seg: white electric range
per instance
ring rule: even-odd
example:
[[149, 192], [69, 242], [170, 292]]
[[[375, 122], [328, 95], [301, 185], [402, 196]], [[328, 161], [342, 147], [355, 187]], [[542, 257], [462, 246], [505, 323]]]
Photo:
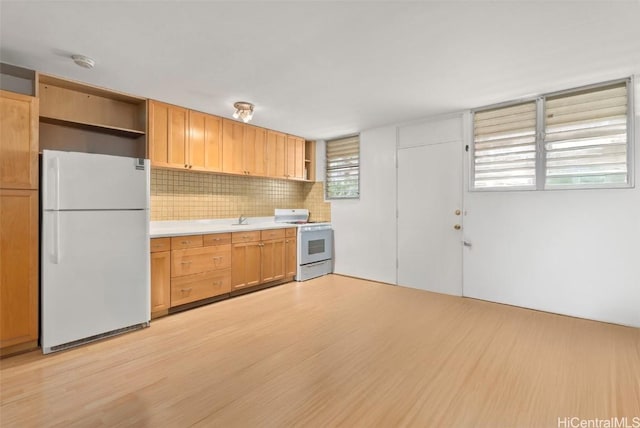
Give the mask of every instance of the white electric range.
[[332, 273], [333, 269], [333, 232], [331, 223], [327, 222], [308, 222], [309, 212], [307, 209], [275, 209], [275, 222], [280, 223], [287, 223], [297, 227], [297, 268], [296, 281], [304, 281], [313, 278]]

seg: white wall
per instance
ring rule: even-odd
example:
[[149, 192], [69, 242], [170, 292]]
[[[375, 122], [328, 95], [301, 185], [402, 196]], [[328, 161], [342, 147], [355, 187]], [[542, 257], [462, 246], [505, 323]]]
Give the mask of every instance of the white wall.
[[390, 283], [396, 283], [396, 170], [395, 166], [396, 146], [396, 127], [387, 127], [363, 131], [360, 135], [360, 200], [332, 201], [332, 223], [335, 233], [335, 272], [341, 274]]
[[[464, 249], [464, 295], [471, 297], [574, 316], [640, 327], [640, 188], [637, 181], [640, 168], [640, 108], [636, 107], [635, 118], [636, 137], [635, 154], [636, 189], [531, 191], [527, 192], [471, 192], [465, 194], [465, 207], [467, 214], [464, 220], [465, 237], [474, 247]], [[640, 92], [636, 86], [636, 100], [640, 99]]]
[[[463, 249], [463, 295], [481, 299], [574, 316], [640, 327], [640, 79], [636, 76], [635, 103], [635, 165], [636, 187], [632, 189], [572, 190], [512, 192], [464, 192], [465, 215], [463, 221], [464, 238], [472, 243], [472, 247]], [[393, 126], [361, 132], [361, 200], [332, 202], [332, 220], [336, 233], [336, 272], [394, 284], [396, 276], [396, 221], [395, 217], [396, 191], [395, 159], [397, 127]], [[468, 158], [465, 170], [465, 187], [468, 182]]]

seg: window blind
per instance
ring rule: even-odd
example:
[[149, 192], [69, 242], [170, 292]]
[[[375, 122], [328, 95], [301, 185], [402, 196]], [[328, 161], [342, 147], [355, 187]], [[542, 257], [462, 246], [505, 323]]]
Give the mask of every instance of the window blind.
[[524, 103], [474, 112], [474, 188], [478, 189], [489, 188], [535, 188], [536, 184], [536, 101]]
[[627, 82], [623, 82], [607, 86], [592, 88], [545, 98], [544, 108], [545, 112], [545, 133], [544, 141], [546, 166], [545, 171], [546, 187], [563, 186], [600, 185], [628, 183], [627, 160], [627, 148], [628, 144], [627, 131]]
[[325, 190], [327, 199], [346, 199], [359, 197], [359, 136], [353, 136], [344, 138], [326, 141], [326, 173]]

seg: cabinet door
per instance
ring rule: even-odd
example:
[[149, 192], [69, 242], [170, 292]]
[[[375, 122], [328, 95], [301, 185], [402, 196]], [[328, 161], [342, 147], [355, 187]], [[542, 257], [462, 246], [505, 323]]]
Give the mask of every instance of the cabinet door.
[[296, 166], [296, 145], [297, 141], [296, 137], [291, 136], [287, 134], [286, 141], [286, 171], [285, 176], [288, 178], [295, 178]]
[[232, 278], [231, 289], [235, 290], [252, 286], [259, 284], [261, 279], [261, 247], [259, 242], [249, 242], [245, 243], [233, 244], [232, 251]]
[[218, 117], [194, 111], [189, 111], [189, 165], [191, 165], [191, 169], [207, 171], [222, 171], [222, 120]]
[[278, 240], [265, 241], [262, 245], [262, 269], [261, 282], [269, 282], [279, 280], [285, 277], [285, 239], [276, 239]]
[[186, 109], [172, 106], [169, 110], [168, 131], [168, 135], [169, 139], [168, 144], [168, 155], [169, 163], [174, 166], [187, 168], [190, 166], [187, 157], [187, 140], [188, 118], [188, 110]]
[[[151, 252], [151, 259], [151, 312], [152, 318], [156, 313], [168, 310], [170, 306], [170, 295], [171, 291], [170, 284], [170, 251], [165, 251], [161, 252]], [[152, 246], [154, 240], [152, 238]]]
[[149, 149], [148, 151], [152, 166], [187, 168], [188, 166], [186, 153], [187, 149], [187, 128], [188, 110], [183, 108], [150, 100], [149, 103]]
[[266, 176], [266, 155], [267, 133], [266, 129], [251, 126], [247, 126], [245, 129], [244, 141], [245, 159], [245, 168], [248, 174], [258, 176]]
[[223, 159], [223, 171], [229, 173], [244, 174], [246, 170], [244, 163], [244, 135], [245, 125], [235, 121], [223, 119], [222, 129]]
[[38, 189], [38, 100], [34, 97], [4, 91], [0, 91], [0, 188], [25, 189]]
[[293, 178], [301, 180], [306, 179], [304, 172], [305, 158], [305, 140], [301, 138], [296, 137], [294, 140], [294, 173]]
[[286, 134], [268, 130], [267, 133], [267, 176], [277, 178], [286, 178], [286, 171], [285, 167], [286, 163]]
[[37, 346], [38, 331], [38, 190], [8, 190], [0, 189], [0, 351], [10, 346], [32, 343], [33, 347]]
[[297, 273], [297, 239], [294, 237], [288, 237], [285, 241], [285, 260], [286, 268], [285, 277], [294, 277]]

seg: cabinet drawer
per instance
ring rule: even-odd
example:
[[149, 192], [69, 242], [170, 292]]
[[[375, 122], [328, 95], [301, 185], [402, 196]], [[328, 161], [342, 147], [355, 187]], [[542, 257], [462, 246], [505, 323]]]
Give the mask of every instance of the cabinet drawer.
[[228, 269], [223, 271], [206, 272], [172, 279], [171, 284], [171, 307], [176, 306], [204, 299], [222, 294], [229, 293], [231, 289], [231, 271]]
[[166, 237], [168, 238], [154, 238], [150, 240], [150, 252], [152, 253], [156, 252], [169, 251], [171, 247], [171, 238]]
[[212, 246], [179, 250], [173, 250], [171, 253], [171, 261], [172, 263], [171, 276], [176, 277], [209, 271], [227, 269], [231, 267], [231, 244], [226, 245]]
[[239, 243], [255, 241], [260, 241], [260, 231], [248, 231], [246, 232], [232, 232], [232, 243]]
[[297, 228], [288, 228], [286, 229], [285, 230], [285, 236], [288, 237], [296, 237], [297, 235]]
[[231, 233], [218, 233], [216, 234], [211, 234], [203, 235], [203, 245], [205, 246], [220, 245], [231, 244]]
[[171, 238], [171, 248], [172, 250], [202, 247], [203, 243], [203, 239], [202, 235], [191, 235], [189, 236], [180, 236]]
[[265, 230], [261, 231], [261, 240], [265, 240], [284, 239], [285, 235], [285, 229], [272, 229], [268, 230]]

